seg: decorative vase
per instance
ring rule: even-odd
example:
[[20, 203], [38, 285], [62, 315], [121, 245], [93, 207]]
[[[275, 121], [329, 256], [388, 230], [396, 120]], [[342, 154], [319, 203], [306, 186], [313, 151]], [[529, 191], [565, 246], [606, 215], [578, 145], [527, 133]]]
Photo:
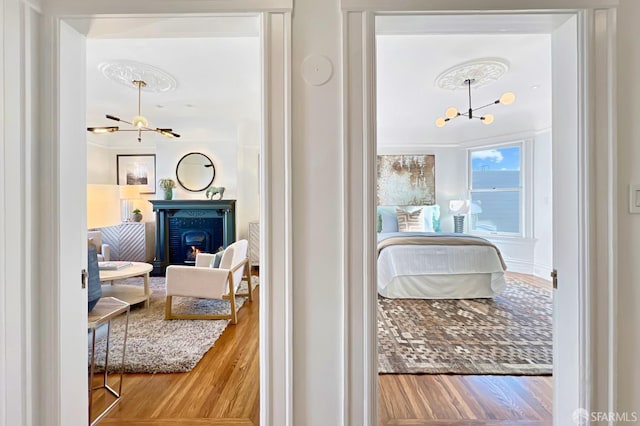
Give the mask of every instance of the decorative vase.
[[164, 192], [164, 199], [167, 200], [172, 200], [173, 193], [172, 188], [166, 188]]
[[141, 222], [143, 215], [140, 213], [134, 213], [132, 217], [135, 222]]

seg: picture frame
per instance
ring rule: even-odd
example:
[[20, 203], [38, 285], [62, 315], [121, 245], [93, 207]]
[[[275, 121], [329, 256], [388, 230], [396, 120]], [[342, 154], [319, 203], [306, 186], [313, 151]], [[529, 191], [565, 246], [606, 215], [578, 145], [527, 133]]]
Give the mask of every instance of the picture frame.
[[156, 194], [156, 154], [117, 154], [117, 185], [139, 185], [141, 194]]

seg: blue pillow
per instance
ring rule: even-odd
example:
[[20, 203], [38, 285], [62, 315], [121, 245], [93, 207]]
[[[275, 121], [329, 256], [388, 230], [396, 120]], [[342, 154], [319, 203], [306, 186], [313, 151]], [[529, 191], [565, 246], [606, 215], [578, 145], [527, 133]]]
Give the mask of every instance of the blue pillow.
[[220, 263], [222, 258], [223, 252], [217, 252], [213, 257], [210, 266], [212, 268], [219, 268]]
[[391, 232], [398, 232], [398, 224], [396, 212], [396, 207], [412, 212], [419, 209], [423, 209], [423, 215], [425, 226], [425, 232], [441, 232], [440, 221], [440, 209], [439, 205], [432, 205], [428, 206], [378, 206], [377, 209], [379, 226], [378, 224], [378, 232], [386, 233]]
[[378, 206], [377, 210], [380, 217], [381, 225], [381, 231], [379, 232], [385, 233], [394, 232], [398, 232], [398, 224], [395, 206]]

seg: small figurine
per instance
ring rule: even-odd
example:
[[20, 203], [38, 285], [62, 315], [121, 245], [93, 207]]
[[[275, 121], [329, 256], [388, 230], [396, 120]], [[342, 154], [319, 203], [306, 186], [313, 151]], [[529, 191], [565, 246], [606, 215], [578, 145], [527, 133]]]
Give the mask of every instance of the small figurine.
[[219, 199], [222, 200], [225, 189], [224, 187], [216, 187], [212, 186], [207, 189], [206, 194], [206, 198], [213, 200], [213, 195], [214, 197], [217, 193], [218, 194], [220, 195]]

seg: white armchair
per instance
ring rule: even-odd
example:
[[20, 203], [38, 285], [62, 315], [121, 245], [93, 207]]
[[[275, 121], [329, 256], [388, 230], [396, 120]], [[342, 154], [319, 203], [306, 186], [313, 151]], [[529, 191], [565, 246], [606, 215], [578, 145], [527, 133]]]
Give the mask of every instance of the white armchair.
[[102, 243], [102, 235], [101, 231], [88, 231], [87, 236], [89, 241], [96, 247], [98, 255], [98, 262], [106, 261], [110, 261], [110, 245]]
[[[235, 296], [246, 296], [252, 301], [251, 287], [248, 264], [247, 251], [248, 244], [247, 240], [240, 240], [227, 247], [223, 254], [218, 269], [210, 266], [215, 254], [198, 253], [195, 266], [169, 265], [166, 270], [166, 296], [165, 319], [230, 319], [232, 324], [237, 324], [237, 316], [235, 304]], [[214, 299], [228, 299], [230, 303], [230, 314], [172, 314], [172, 296]], [[240, 294], [236, 292], [243, 279], [247, 279], [248, 292]]]

